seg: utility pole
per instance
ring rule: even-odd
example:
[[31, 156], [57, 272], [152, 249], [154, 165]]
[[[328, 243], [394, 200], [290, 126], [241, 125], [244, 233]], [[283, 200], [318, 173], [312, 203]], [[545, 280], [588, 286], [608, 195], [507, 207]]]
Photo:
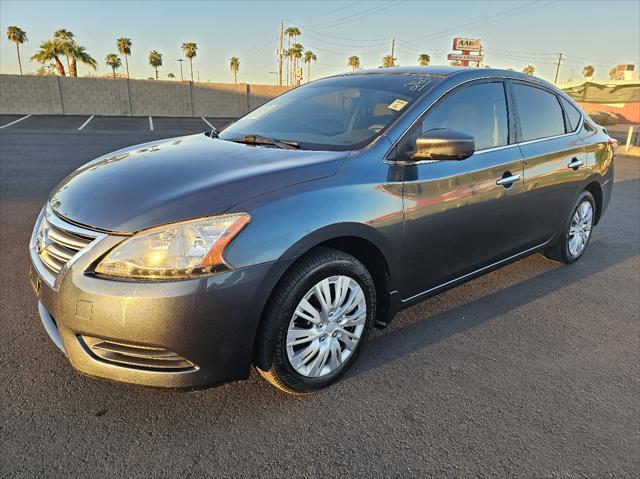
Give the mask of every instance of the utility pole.
[[556, 65], [557, 65], [554, 81], [554, 84], [556, 84], [558, 79], [560, 65], [562, 60], [563, 54], [564, 53], [560, 52], [558, 57]]
[[284, 24], [281, 20], [279, 35], [279, 39], [278, 60], [278, 83], [281, 87], [283, 83], [282, 73], [283, 53], [283, 40]]
[[391, 48], [391, 59], [393, 63], [393, 66], [395, 66], [394, 56], [395, 46], [395, 38], [392, 39]]

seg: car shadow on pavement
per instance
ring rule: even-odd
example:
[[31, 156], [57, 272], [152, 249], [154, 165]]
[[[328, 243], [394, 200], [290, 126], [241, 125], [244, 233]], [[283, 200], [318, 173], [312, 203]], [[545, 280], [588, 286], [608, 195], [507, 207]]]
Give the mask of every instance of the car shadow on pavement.
[[[345, 375], [345, 379], [349, 380], [379, 368], [455, 335], [497, 318], [556, 291], [620, 263], [636, 255], [636, 252], [627, 248], [605, 249], [610, 244], [595, 240], [590, 243], [591, 253], [598, 249], [598, 257], [594, 254], [575, 265], [554, 267], [550, 265], [552, 269], [513, 285], [427, 318], [418, 319], [396, 329], [390, 326], [391, 331], [384, 331], [370, 338], [357, 365]], [[540, 257], [538, 261], [546, 261]]]

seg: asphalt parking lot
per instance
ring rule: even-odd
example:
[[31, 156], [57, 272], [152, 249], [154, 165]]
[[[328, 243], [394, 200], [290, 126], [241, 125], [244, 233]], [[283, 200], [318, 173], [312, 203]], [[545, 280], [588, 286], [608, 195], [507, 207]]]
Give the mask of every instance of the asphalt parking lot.
[[[76, 477], [81, 476], [168, 477], [457, 477], [637, 477], [640, 464], [640, 158], [618, 157], [613, 200], [581, 261], [567, 268], [535, 255], [449, 291], [401, 313], [387, 330], [375, 331], [353, 370], [336, 386], [309, 397], [291, 397], [278, 392], [254, 374], [250, 380], [201, 391], [181, 392], [140, 388], [87, 378], [77, 374], [49, 340], [40, 322], [29, 284], [27, 246], [33, 223], [51, 188], [70, 171], [98, 155], [132, 144], [207, 130], [209, 126], [203, 119], [152, 118], [153, 130], [148, 118], [94, 118], [80, 130], [89, 117], [30, 117], [9, 125], [21, 116], [0, 118], [0, 306], [2, 332], [0, 343], [0, 477]], [[229, 119], [207, 119], [213, 126], [222, 127]]]

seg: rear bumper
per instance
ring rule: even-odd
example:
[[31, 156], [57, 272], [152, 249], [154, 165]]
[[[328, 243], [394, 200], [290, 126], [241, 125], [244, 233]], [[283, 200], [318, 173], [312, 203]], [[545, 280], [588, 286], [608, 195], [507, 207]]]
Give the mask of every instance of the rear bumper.
[[266, 264], [192, 280], [165, 282], [130, 282], [102, 279], [85, 274], [95, 259], [122, 239], [107, 236], [92, 249], [91, 254], [82, 255], [50, 285], [38, 273], [38, 257], [32, 250], [31, 281], [39, 302], [38, 306], [42, 322], [52, 340], [65, 354], [74, 368], [85, 375], [148, 386], [179, 388], [201, 387], [249, 377], [252, 358], [253, 340], [261, 312], [271, 289], [270, 284], [271, 273], [286, 267], [285, 262]]

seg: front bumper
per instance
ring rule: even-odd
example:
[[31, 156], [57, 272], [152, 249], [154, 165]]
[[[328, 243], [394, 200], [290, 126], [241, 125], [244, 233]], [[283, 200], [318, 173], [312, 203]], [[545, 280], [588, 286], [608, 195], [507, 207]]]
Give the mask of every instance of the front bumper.
[[[43, 278], [41, 262], [35, 248], [31, 249], [31, 282], [39, 302], [39, 311], [45, 328], [56, 345], [64, 351], [73, 367], [85, 375], [148, 386], [180, 388], [200, 387], [248, 377], [250, 371], [254, 335], [274, 277], [286, 268], [286, 262], [270, 263], [196, 279], [170, 282], [134, 282], [103, 279], [88, 274], [96, 260], [123, 239], [106, 235], [92, 245], [89, 252], [81, 253], [52, 280]], [[111, 350], [92, 349], [97, 342]]]

